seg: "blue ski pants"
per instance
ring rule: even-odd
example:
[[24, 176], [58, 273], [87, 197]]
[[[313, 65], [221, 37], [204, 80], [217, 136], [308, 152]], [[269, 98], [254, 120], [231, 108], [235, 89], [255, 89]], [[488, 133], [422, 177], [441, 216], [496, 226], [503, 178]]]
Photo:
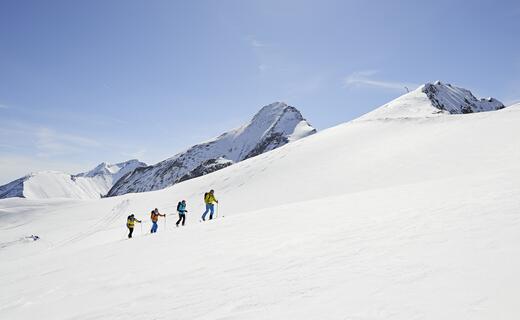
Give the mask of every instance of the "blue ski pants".
[[156, 233], [158, 228], [158, 226], [157, 222], [153, 222], [152, 220], [152, 224], [151, 233]]
[[210, 221], [213, 217], [214, 211], [214, 204], [206, 204], [206, 209], [202, 216], [202, 220], [205, 220], [205, 218], [208, 212], [210, 212]]

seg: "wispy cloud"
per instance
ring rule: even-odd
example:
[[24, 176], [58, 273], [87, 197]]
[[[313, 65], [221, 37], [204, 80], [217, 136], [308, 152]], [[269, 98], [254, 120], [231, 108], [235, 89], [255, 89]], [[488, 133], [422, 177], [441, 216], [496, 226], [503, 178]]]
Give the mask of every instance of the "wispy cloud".
[[36, 132], [37, 141], [36, 146], [39, 151], [38, 155], [42, 157], [47, 157], [72, 153], [80, 153], [85, 151], [85, 149], [98, 147], [102, 145], [95, 140], [89, 138], [71, 134], [59, 133], [52, 129], [48, 128], [39, 128]]
[[268, 46], [263, 42], [259, 40], [254, 36], [252, 35], [248, 35], [246, 38], [247, 41], [250, 46], [254, 48], [260, 48]]
[[0, 104], [0, 109], [9, 109], [9, 106], [8, 106], [4, 104]]
[[[75, 173], [87, 170], [95, 163], [103, 161], [109, 161], [124, 160], [128, 157], [141, 159], [148, 154], [146, 149], [140, 149], [134, 144], [127, 144], [108, 139], [94, 139], [89, 136], [72, 132], [67, 132], [60, 128], [53, 128], [49, 126], [43, 126], [30, 122], [8, 119], [0, 117], [0, 185], [31, 172], [43, 170], [55, 170]], [[104, 158], [108, 156], [110, 159]]]
[[245, 39], [247, 44], [251, 49], [253, 53], [256, 57], [258, 61], [257, 69], [261, 73], [263, 73], [270, 69], [270, 64], [266, 61], [269, 59], [265, 58], [268, 56], [267, 52], [268, 48], [268, 44], [260, 40], [256, 37], [252, 35], [245, 36]]
[[258, 70], [261, 72], [262, 72], [266, 71], [269, 67], [269, 66], [265, 64], [261, 64], [258, 66]]
[[73, 134], [61, 132], [46, 126], [39, 126], [31, 123], [15, 120], [10, 120], [0, 119], [0, 147], [3, 149], [31, 150], [33, 156], [42, 157], [50, 157], [60, 155], [79, 154], [88, 150], [102, 147], [101, 143], [91, 138]]
[[354, 72], [344, 78], [343, 83], [346, 88], [356, 88], [369, 87], [397, 91], [402, 91], [406, 88], [414, 89], [419, 86], [417, 84], [395, 81], [391, 81], [380, 79], [374, 77], [380, 72], [377, 70], [366, 70]]

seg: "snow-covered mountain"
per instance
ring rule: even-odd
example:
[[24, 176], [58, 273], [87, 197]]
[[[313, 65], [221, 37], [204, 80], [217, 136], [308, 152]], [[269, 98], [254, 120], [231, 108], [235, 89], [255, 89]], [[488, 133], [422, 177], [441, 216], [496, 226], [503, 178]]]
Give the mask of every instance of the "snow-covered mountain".
[[[130, 194], [90, 201], [11, 199], [0, 200], [0, 313], [2, 319], [40, 320], [85, 319], [278, 319], [409, 319], [432, 320], [444, 319], [515, 320], [519, 318], [518, 293], [520, 286], [520, 139], [520, 108], [506, 108], [495, 112], [398, 118], [348, 122], [209, 174], [154, 192]], [[198, 222], [204, 209], [202, 197], [209, 187], [214, 188], [219, 202], [219, 218], [205, 223]], [[177, 201], [187, 199], [186, 227], [175, 228]], [[149, 211], [156, 207], [168, 217], [161, 217], [158, 234], [150, 234]], [[133, 239], [126, 241], [126, 217], [131, 213], [144, 222], [135, 229]], [[226, 160], [220, 159], [210, 165], [226, 165]], [[37, 234], [41, 238], [36, 242], [29, 236]], [[404, 110], [414, 107], [403, 103]]]
[[419, 88], [392, 101], [357, 119], [360, 120], [366, 120], [385, 119], [404, 118], [425, 117], [446, 114], [460, 114], [492, 111], [502, 109], [505, 107], [503, 103], [493, 98], [478, 99], [467, 89], [457, 87], [450, 84], [445, 84], [438, 81], [434, 83], [428, 83], [419, 87]]
[[246, 159], [253, 157], [315, 133], [316, 131], [303, 117], [297, 109], [282, 102], [276, 102], [262, 108], [249, 123], [237, 129], [227, 132], [212, 140], [194, 146], [185, 151], [154, 165], [137, 169], [118, 181], [109, 192], [107, 196], [115, 196], [129, 193], [142, 192], [161, 189], [171, 186], [176, 183], [210, 173]]
[[0, 187], [0, 198], [21, 197], [33, 199], [60, 198], [87, 199], [92, 199], [99, 198], [107, 194], [111, 187], [123, 176], [137, 168], [146, 166], [146, 164], [137, 160], [130, 160], [116, 164], [112, 164], [102, 163], [92, 170], [87, 172], [74, 175], [61, 172], [51, 171], [45, 171], [33, 173]]
[[118, 181], [120, 178], [138, 168], [147, 166], [147, 164], [136, 159], [132, 159], [121, 163], [114, 164], [110, 164], [103, 162], [93, 169], [87, 172], [78, 174], [77, 173], [76, 177], [87, 177], [91, 178], [102, 177], [106, 178], [106, 180], [112, 184]]

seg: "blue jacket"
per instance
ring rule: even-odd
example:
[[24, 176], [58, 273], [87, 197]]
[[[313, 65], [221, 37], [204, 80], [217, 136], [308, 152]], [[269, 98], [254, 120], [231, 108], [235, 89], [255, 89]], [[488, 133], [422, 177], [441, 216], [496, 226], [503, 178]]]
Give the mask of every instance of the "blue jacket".
[[185, 214], [187, 212], [186, 208], [186, 204], [181, 202], [180, 201], [177, 207], [177, 211], [181, 214]]

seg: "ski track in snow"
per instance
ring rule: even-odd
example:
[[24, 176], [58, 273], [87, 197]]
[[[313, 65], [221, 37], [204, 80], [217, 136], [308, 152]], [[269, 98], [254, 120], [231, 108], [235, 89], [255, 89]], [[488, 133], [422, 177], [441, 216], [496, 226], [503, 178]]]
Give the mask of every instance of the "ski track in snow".
[[119, 220], [123, 220], [126, 215], [130, 202], [127, 198], [118, 204], [105, 216], [92, 225], [86, 227], [85, 231], [78, 233], [71, 237], [66, 239], [56, 245], [60, 246], [76, 242], [81, 241], [90, 236], [98, 232], [111, 229], [113, 223]]

